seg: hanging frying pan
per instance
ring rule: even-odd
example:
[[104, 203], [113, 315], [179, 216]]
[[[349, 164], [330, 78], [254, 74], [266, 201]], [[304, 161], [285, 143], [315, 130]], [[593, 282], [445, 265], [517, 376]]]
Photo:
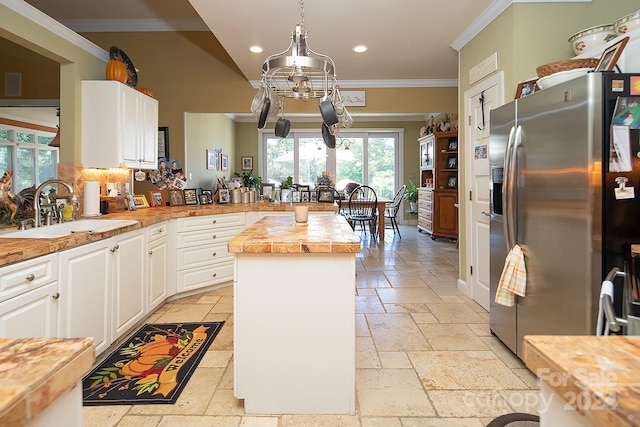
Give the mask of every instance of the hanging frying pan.
[[331, 134], [331, 133], [328, 126], [324, 123], [322, 123], [322, 134], [325, 144], [328, 148], [333, 149], [335, 148], [336, 144], [335, 136]]
[[275, 125], [275, 135], [278, 137], [282, 138], [286, 138], [289, 133], [290, 129], [290, 122], [287, 118], [282, 117], [277, 120], [277, 121]]
[[338, 123], [339, 119], [332, 102], [329, 98], [327, 100], [320, 102], [319, 106], [320, 112], [324, 122], [328, 126]]
[[265, 96], [262, 103], [262, 106], [257, 127], [260, 129], [264, 128], [265, 124], [266, 124], [267, 118], [269, 111], [271, 102], [268, 96]]

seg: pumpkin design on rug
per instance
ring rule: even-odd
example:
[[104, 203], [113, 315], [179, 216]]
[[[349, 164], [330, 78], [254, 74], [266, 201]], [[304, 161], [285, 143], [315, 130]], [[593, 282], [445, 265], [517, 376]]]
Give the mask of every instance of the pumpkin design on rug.
[[202, 358], [223, 326], [225, 322], [201, 322], [199, 323], [147, 324], [136, 332], [83, 379], [83, 406], [108, 405], [155, 404], [174, 404]]

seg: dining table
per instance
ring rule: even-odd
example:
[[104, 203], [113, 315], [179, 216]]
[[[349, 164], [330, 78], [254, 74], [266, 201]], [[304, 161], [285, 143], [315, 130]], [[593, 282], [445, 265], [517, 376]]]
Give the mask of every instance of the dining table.
[[[386, 205], [394, 201], [390, 199], [383, 198], [377, 199], [376, 206], [378, 217], [377, 223], [378, 227], [378, 238], [380, 241], [384, 241], [385, 235], [385, 214]], [[349, 201], [348, 199], [341, 200], [342, 210], [348, 211]]]

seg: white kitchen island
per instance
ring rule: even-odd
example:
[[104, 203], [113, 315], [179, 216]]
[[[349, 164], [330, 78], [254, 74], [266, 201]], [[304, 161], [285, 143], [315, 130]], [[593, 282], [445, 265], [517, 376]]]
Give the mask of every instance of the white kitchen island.
[[236, 272], [234, 283], [234, 388], [236, 398], [243, 399], [245, 412], [252, 414], [355, 414], [355, 258], [360, 249], [360, 240], [341, 216], [309, 214], [308, 226], [296, 226], [293, 216], [265, 217], [229, 241], [229, 251], [235, 254]]

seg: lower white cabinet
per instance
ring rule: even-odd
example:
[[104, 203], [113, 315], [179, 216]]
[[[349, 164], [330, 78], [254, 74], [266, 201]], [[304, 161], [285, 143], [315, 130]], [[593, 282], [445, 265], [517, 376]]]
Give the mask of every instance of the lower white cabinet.
[[244, 212], [184, 218], [177, 219], [176, 255], [177, 292], [182, 293], [233, 280], [234, 274], [234, 259], [233, 254], [228, 252], [228, 241], [242, 231], [245, 227], [245, 217]]
[[136, 230], [107, 239], [74, 248], [60, 253], [60, 295], [59, 336], [68, 338], [93, 336], [96, 355], [107, 349], [109, 345], [146, 315], [145, 304], [145, 271], [144, 254], [145, 242], [143, 230]]
[[147, 298], [148, 304], [147, 311], [149, 312], [160, 306], [168, 298], [168, 289], [169, 267], [168, 258], [169, 254], [168, 221], [147, 227], [146, 283], [147, 289]]
[[96, 354], [101, 354], [111, 343], [111, 329], [109, 325], [111, 302], [111, 249], [113, 242], [108, 239], [60, 252], [60, 263], [59, 336], [64, 338], [85, 337], [93, 337]]
[[0, 337], [22, 338], [33, 337], [55, 337], [57, 333], [58, 294], [58, 254], [51, 254], [6, 266], [0, 268]]

